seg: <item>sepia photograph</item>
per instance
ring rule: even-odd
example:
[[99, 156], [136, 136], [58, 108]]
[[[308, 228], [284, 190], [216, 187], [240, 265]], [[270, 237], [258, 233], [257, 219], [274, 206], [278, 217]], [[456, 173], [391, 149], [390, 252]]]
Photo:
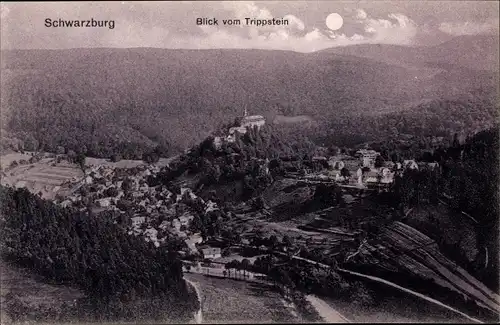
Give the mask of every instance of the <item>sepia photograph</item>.
[[324, 1], [165, 1], [1, 2], [0, 155], [0, 324], [114, 324], [453, 323], [500, 323], [499, 148], [499, 1]]

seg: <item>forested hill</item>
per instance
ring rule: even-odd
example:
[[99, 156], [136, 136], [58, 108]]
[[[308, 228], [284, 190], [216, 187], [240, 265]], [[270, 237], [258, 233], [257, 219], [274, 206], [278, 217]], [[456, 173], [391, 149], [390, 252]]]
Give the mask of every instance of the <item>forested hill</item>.
[[[448, 252], [464, 262], [471, 271], [494, 290], [498, 292], [499, 243], [498, 238], [499, 232], [499, 208], [500, 204], [499, 187], [499, 171], [500, 161], [498, 124], [494, 128], [480, 132], [469, 138], [462, 145], [456, 138], [449, 148], [441, 149], [436, 152], [436, 157], [440, 157], [441, 172], [424, 169], [405, 173], [403, 177], [397, 180], [395, 186], [396, 197], [393, 202], [400, 202], [408, 208], [413, 208], [414, 212], [408, 218], [411, 224], [413, 218], [414, 224], [427, 234], [435, 234], [434, 239], [448, 246]], [[462, 239], [457, 242], [457, 236], [466, 229], [472, 229], [475, 240], [469, 241]], [[477, 253], [463, 257], [477, 249]], [[449, 207], [449, 211], [443, 210], [444, 206]]]
[[498, 60], [499, 50], [498, 35], [485, 35], [481, 36], [475, 35], [473, 36], [466, 36], [456, 37], [444, 43], [437, 45], [425, 47], [411, 48], [405, 46], [382, 44], [366, 44], [328, 49], [324, 50], [325, 52], [369, 58], [378, 61], [416, 67], [448, 67], [452, 66], [465, 68], [473, 70], [478, 70], [489, 71], [498, 73], [499, 64]]
[[[415, 67], [389, 64], [355, 56], [334, 54], [326, 51], [307, 54], [282, 51], [248, 50], [175, 50], [144, 48], [124, 49], [104, 49], [43, 50], [15, 50], [2, 52], [2, 128], [10, 138], [17, 138], [51, 152], [59, 145], [69, 149], [85, 150], [88, 155], [108, 156], [119, 149], [121, 144], [137, 146], [136, 152], [148, 150], [158, 144], [177, 150], [199, 142], [220, 125], [241, 116], [245, 104], [251, 113], [264, 114], [270, 122], [276, 114], [305, 115], [318, 123], [320, 129], [325, 127], [323, 121], [341, 116], [344, 120], [354, 120], [367, 114], [392, 112], [411, 109], [423, 101], [449, 99], [480, 89], [497, 97], [497, 76], [494, 72], [476, 71], [460, 66]], [[446, 118], [446, 112], [442, 111], [438, 118]], [[438, 55], [446, 58], [446, 51]], [[470, 52], [464, 47], [464, 56]]]
[[0, 186], [0, 198], [2, 203], [0, 213], [0, 229], [3, 235], [0, 253], [4, 259], [22, 267], [26, 267], [44, 277], [50, 282], [78, 287], [86, 293], [87, 297], [59, 315], [53, 315], [51, 310], [40, 320], [51, 322], [64, 322], [70, 319], [78, 319], [82, 321], [124, 321], [152, 320], [163, 321], [167, 319], [185, 322], [191, 319], [194, 311], [198, 308], [195, 293], [189, 292], [182, 274], [182, 266], [174, 248], [168, 246], [158, 249], [150, 242], [145, 242], [143, 238], [127, 235], [125, 226], [127, 222], [122, 214], [104, 213], [98, 218], [88, 213], [61, 207], [50, 201], [46, 201], [24, 189], [14, 189]]

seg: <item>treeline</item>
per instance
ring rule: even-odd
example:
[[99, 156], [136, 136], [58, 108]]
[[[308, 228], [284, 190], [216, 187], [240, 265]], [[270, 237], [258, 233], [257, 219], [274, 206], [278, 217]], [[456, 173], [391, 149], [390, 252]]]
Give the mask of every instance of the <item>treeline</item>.
[[474, 133], [494, 126], [499, 110], [497, 93], [493, 91], [489, 92], [476, 90], [464, 95], [449, 99], [437, 99], [417, 105], [387, 113], [370, 114], [353, 116], [348, 113], [340, 114], [333, 114], [327, 118], [326, 125], [322, 125], [311, 131], [310, 137], [317, 143], [322, 143], [328, 146], [332, 145], [352, 147], [361, 143], [376, 141], [383, 141], [407, 139], [409, 143], [417, 144], [424, 141], [422, 148], [426, 148], [425, 141], [437, 137], [443, 137], [448, 138], [456, 132]]
[[[3, 109], [8, 113], [2, 127], [30, 149], [34, 138], [41, 150], [54, 151], [58, 145], [73, 151], [86, 145], [85, 155], [109, 158], [114, 153], [121, 153], [125, 158], [138, 157], [156, 145], [169, 144], [169, 149], [175, 151], [199, 143], [222, 124], [243, 114], [243, 106], [248, 105], [251, 113], [265, 114], [269, 124], [277, 114], [307, 116], [317, 124], [305, 132], [316, 144], [327, 143], [349, 146], [378, 138], [396, 128], [398, 133], [421, 134], [451, 133], [464, 126], [476, 129], [487, 127], [491, 121], [491, 107], [496, 107], [498, 92], [490, 74], [483, 72], [442, 72], [442, 78], [421, 79], [417, 85], [407, 69], [352, 57], [332, 57], [327, 52], [307, 56], [289, 52], [247, 51], [195, 51], [144, 49], [80, 49], [76, 51], [5, 51], [5, 95], [2, 101]], [[440, 99], [451, 98], [414, 106], [422, 98]], [[243, 62], [260, 62], [251, 70], [245, 70]], [[133, 147], [130, 154], [124, 152], [122, 145]], [[287, 71], [287, 77], [282, 80], [275, 75], [283, 76], [283, 71]], [[211, 76], [200, 81], [199, 75]], [[475, 89], [489, 89], [477, 94]], [[303, 128], [303, 123], [297, 123], [299, 129]], [[468, 95], [454, 98], [459, 93]], [[287, 87], [282, 86], [286, 78]]]
[[[394, 204], [400, 209], [429, 205], [437, 205], [444, 201], [457, 216], [465, 213], [477, 221], [472, 223], [476, 235], [478, 247], [487, 248], [491, 257], [487, 269], [480, 274], [485, 283], [498, 290], [498, 257], [499, 197], [498, 189], [499, 179], [499, 142], [498, 127], [480, 132], [469, 138], [462, 144], [456, 139], [449, 148], [441, 152], [440, 168], [436, 169], [425, 168], [418, 170], [410, 170], [404, 173], [402, 177], [396, 177], [393, 191]], [[441, 231], [449, 231], [447, 228]]]
[[[72, 93], [50, 93], [34, 90], [36, 95], [27, 107], [20, 106], [13, 110], [8, 121], [9, 141], [4, 141], [2, 146], [17, 150], [60, 152], [67, 152], [71, 150], [87, 156], [109, 158], [119, 156], [124, 159], [142, 159], [143, 155], [154, 152], [162, 157], [181, 152], [184, 148], [200, 142], [211, 133], [235, 123], [224, 123], [242, 113], [230, 107], [205, 109], [183, 108], [183, 114], [188, 116], [182, 119], [171, 115], [166, 116], [160, 107], [137, 107], [138, 103], [132, 102], [129, 107], [111, 107], [106, 106], [106, 110], [96, 108], [94, 103]], [[393, 109], [388, 112], [359, 114], [355, 109], [349, 110], [339, 108], [325, 111], [318, 110], [307, 113], [316, 122], [306, 126], [301, 123], [278, 125], [273, 126], [275, 136], [280, 137], [282, 142], [307, 142], [322, 146], [352, 147], [367, 142], [383, 140], [384, 141], [406, 139], [415, 144], [436, 137], [447, 137], [458, 131], [473, 132], [490, 127], [498, 117], [498, 97], [494, 91], [472, 91], [468, 94], [449, 99], [434, 100], [402, 109]], [[427, 144], [423, 144], [419, 149], [429, 149]], [[282, 109], [268, 115], [270, 119]], [[290, 146], [289, 154], [293, 153], [294, 146]]]
[[[196, 307], [196, 298], [188, 289], [182, 277], [182, 266], [174, 250], [167, 245], [157, 250], [152, 243], [144, 241], [142, 237], [129, 236], [125, 230], [126, 221], [110, 212], [97, 216], [91, 214], [57, 206], [32, 194], [27, 190], [1, 187], [1, 204], [3, 242], [2, 253], [6, 259], [14, 262], [19, 266], [28, 268], [43, 276], [50, 282], [67, 284], [81, 288], [87, 295], [74, 312], [81, 315], [83, 306], [94, 306], [88, 317], [123, 319], [130, 317], [141, 317], [163, 319], [169, 316], [170, 303], [176, 302], [176, 306], [182, 306], [189, 318]], [[136, 301], [156, 300], [157, 309], [149, 309], [137, 310], [137, 314], [131, 315], [130, 310], [123, 313], [110, 312], [110, 308], [119, 309]], [[158, 303], [162, 300], [167, 302], [162, 308]]]

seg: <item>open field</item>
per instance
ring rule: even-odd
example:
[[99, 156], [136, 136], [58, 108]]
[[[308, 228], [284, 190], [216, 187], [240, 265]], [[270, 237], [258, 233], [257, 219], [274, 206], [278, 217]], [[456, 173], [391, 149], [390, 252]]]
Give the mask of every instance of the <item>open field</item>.
[[464, 319], [448, 313], [439, 314], [444, 311], [436, 308], [434, 306], [423, 304], [421, 300], [414, 302], [410, 296], [392, 297], [388, 294], [386, 297], [380, 298], [375, 306], [361, 306], [358, 304], [352, 304], [348, 302], [340, 300], [334, 300], [330, 298], [321, 298], [335, 310], [337, 310], [344, 315], [348, 316], [350, 321], [358, 323], [468, 323]]
[[1, 297], [1, 324], [8, 324], [11, 320], [9, 315], [6, 311], [8, 301], [7, 296], [9, 293], [31, 307], [59, 308], [65, 302], [70, 304], [79, 298], [83, 297], [83, 293], [76, 289], [60, 285], [53, 285], [47, 284], [39, 280], [34, 276], [30, 275], [27, 270], [21, 269], [11, 265], [1, 260], [1, 275], [0, 279]]
[[[143, 165], [148, 164], [142, 160], [120, 160], [116, 162], [113, 162], [108, 159], [98, 158], [86, 157], [85, 164], [87, 166], [102, 166], [118, 168], [134, 168]], [[160, 158], [158, 162], [153, 165], [163, 167], [177, 157], [172, 157], [170, 158]]]
[[2, 169], [5, 169], [9, 167], [12, 162], [16, 161], [18, 162], [22, 160], [28, 160], [32, 157], [29, 153], [25, 153], [11, 152], [13, 153], [8, 153], [1, 156], [0, 159], [0, 165]]
[[276, 115], [273, 121], [274, 124], [288, 124], [301, 123], [314, 122], [314, 120], [312, 117], [305, 115], [290, 116], [280, 115]]
[[[23, 160], [27, 161], [33, 156], [29, 153], [9, 153], [0, 157], [1, 164], [4, 171], [2, 175], [1, 184], [16, 187], [24, 187], [33, 193], [37, 194], [41, 192], [44, 199], [54, 199], [57, 194], [65, 196], [69, 189], [63, 185], [72, 179], [78, 179], [84, 176], [79, 166], [65, 161], [55, 164], [55, 158], [46, 157], [31, 164], [24, 163], [12, 168], [5, 169], [14, 161], [19, 162]], [[141, 160], [123, 160], [116, 162], [112, 162], [106, 159], [91, 158], [87, 156], [86, 161], [86, 166], [103, 165], [118, 168], [132, 168], [147, 164]], [[155, 165], [160, 167], [165, 166], [174, 158], [161, 158]]]
[[314, 295], [309, 295], [305, 297], [309, 302], [317, 311], [324, 320], [328, 323], [345, 323], [350, 321], [342, 315], [329, 304], [323, 300]]
[[199, 285], [202, 298], [203, 323], [245, 323], [298, 322], [301, 320], [296, 316], [292, 315], [292, 312], [284, 306], [281, 295], [270, 287], [264, 285], [233, 280], [208, 277], [198, 274], [185, 274], [185, 278]]

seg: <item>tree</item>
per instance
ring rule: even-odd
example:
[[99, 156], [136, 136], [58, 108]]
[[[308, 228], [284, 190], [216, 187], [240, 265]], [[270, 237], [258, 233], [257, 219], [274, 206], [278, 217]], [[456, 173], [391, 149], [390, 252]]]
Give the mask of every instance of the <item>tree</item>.
[[241, 261], [240, 266], [244, 273], [244, 278], [246, 278], [245, 270], [246, 271], [250, 270], [251, 262], [247, 259], [246, 258]]
[[104, 196], [111, 197], [116, 197], [119, 193], [119, 191], [114, 187], [109, 187], [111, 188], [107, 188], [104, 193], [106, 195]]
[[231, 268], [235, 269], [238, 272], [238, 274], [241, 269], [240, 265], [240, 261], [239, 261], [235, 259], [230, 262]]
[[85, 171], [85, 162], [86, 158], [84, 153], [80, 152], [76, 155], [75, 161], [79, 166], [84, 173]]
[[120, 154], [116, 153], [117, 154], [113, 154], [110, 159], [112, 163], [113, 162], [117, 162], [121, 160], [122, 158], [122, 156]]
[[224, 265], [225, 271], [226, 269], [230, 278], [231, 276], [231, 271], [233, 264], [232, 266], [232, 262], [229, 262]]
[[126, 177], [122, 183], [121, 187], [125, 194], [126, 194], [131, 190], [133, 185], [133, 181], [128, 177]]
[[347, 168], [343, 167], [340, 172], [340, 175], [345, 178], [346, 178], [350, 177], [351, 173], [350, 172]]
[[291, 238], [287, 235], [285, 235], [282, 240], [283, 245], [288, 248], [292, 248], [291, 247], [293, 244], [293, 242]]
[[375, 159], [374, 166], [376, 168], [381, 168], [383, 165], [384, 164], [384, 160], [382, 156], [381, 155], [377, 155]]
[[271, 235], [268, 240], [270, 248], [274, 250], [278, 245], [279, 243], [279, 241], [276, 235]]
[[158, 162], [160, 157], [157, 153], [153, 151], [153, 152], [144, 153], [142, 156], [142, 160], [147, 163], [150, 164], [152, 164]]

